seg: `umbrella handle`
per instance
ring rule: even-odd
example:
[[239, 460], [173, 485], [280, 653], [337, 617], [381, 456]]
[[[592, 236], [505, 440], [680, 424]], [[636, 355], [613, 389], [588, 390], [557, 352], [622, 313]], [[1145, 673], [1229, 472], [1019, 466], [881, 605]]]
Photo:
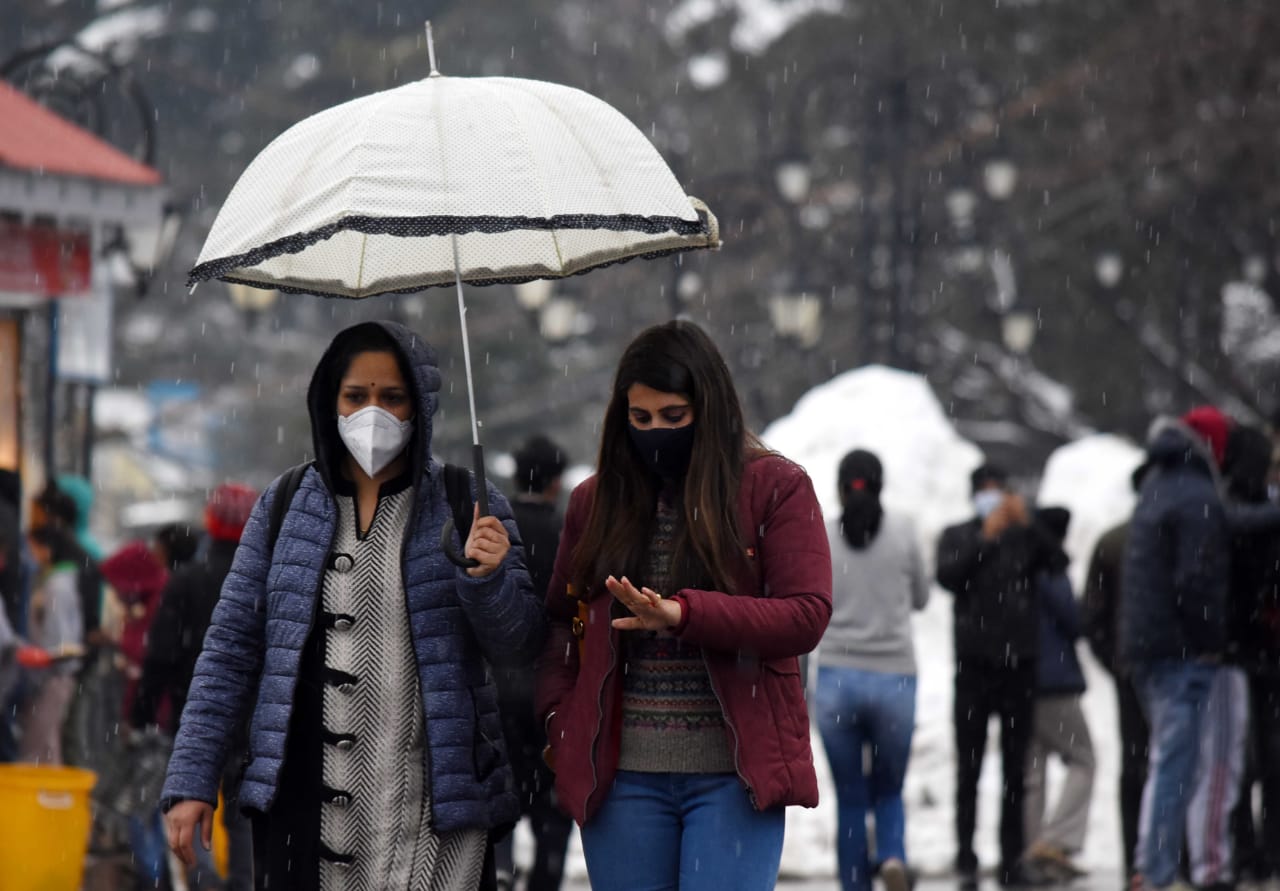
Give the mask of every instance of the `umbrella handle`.
[[[453, 542], [456, 526], [452, 513], [452, 504], [450, 514], [443, 527], [441, 537], [441, 546], [448, 559], [455, 565], [463, 569], [479, 567], [479, 561], [465, 556], [455, 547]], [[473, 444], [473, 467], [476, 483], [477, 503], [479, 507], [479, 517], [485, 517], [490, 515], [483, 449], [482, 444], [477, 443]]]

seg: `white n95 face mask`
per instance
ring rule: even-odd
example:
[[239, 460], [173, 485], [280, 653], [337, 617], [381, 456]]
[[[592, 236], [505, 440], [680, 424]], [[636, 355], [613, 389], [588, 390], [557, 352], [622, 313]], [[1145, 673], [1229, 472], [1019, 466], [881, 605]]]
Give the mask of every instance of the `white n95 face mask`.
[[345, 417], [337, 416], [338, 432], [345, 446], [361, 468], [371, 477], [375, 476], [396, 458], [403, 450], [412, 434], [413, 418], [402, 422], [388, 411], [378, 406], [370, 405]]
[[974, 507], [978, 516], [983, 519], [990, 515], [1000, 504], [1005, 499], [1005, 493], [1000, 490], [983, 490], [973, 496]]

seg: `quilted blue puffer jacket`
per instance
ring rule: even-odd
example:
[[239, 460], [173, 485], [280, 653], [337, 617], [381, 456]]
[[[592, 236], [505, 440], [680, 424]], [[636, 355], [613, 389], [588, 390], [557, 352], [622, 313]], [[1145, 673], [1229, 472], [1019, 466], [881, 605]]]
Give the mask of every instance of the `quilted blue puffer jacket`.
[[[523, 549], [506, 499], [490, 485], [490, 509], [505, 525], [513, 543], [501, 569], [483, 579], [472, 578], [449, 562], [439, 547], [441, 528], [450, 515], [441, 464], [430, 458], [431, 419], [436, 408], [440, 377], [432, 349], [406, 329], [393, 323], [365, 323], [381, 325], [398, 343], [419, 405], [411, 448], [416, 479], [415, 502], [403, 553], [403, 575], [425, 716], [431, 801], [436, 831], [492, 827], [518, 819], [518, 805], [503, 743], [495, 689], [485, 664], [528, 664], [541, 647], [546, 622], [524, 566]], [[241, 806], [267, 812], [275, 802], [297, 688], [303, 648], [314, 630], [324, 570], [335, 533], [337, 513], [332, 482], [344, 450], [336, 434], [333, 375], [325, 370], [336, 352], [332, 345], [318, 368], [309, 393], [317, 461], [306, 473], [281, 526], [274, 553], [267, 548], [271, 507], [279, 480], [267, 489], [252, 512], [207, 633], [176, 739], [162, 795], [165, 808], [185, 798], [214, 802], [233, 730], [251, 713], [248, 763], [241, 795]]]

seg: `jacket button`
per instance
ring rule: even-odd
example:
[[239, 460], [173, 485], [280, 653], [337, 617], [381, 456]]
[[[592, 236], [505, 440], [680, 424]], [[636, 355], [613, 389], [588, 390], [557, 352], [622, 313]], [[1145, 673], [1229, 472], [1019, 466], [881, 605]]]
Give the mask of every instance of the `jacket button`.
[[337, 795], [332, 799], [332, 803], [337, 806], [345, 808], [349, 805], [351, 800], [349, 795]]
[[338, 690], [344, 694], [352, 694], [355, 690], [355, 684], [347, 682], [339, 685]]
[[354, 747], [355, 741], [349, 738], [345, 738], [340, 740], [336, 743], [336, 747], [340, 750], [345, 752], [350, 750]]
[[353, 626], [355, 622], [351, 619], [346, 617], [342, 617], [334, 620], [334, 629], [341, 631], [345, 631], [350, 630]]
[[332, 566], [334, 570], [340, 573], [346, 573], [352, 570], [354, 566], [354, 560], [350, 555], [343, 553], [335, 555], [333, 559]]

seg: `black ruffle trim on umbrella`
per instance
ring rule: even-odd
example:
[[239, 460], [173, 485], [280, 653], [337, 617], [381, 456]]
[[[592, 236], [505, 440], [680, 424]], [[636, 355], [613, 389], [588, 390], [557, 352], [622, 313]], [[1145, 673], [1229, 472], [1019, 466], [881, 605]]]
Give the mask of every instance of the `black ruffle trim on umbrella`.
[[[595, 230], [657, 234], [668, 232], [686, 236], [711, 234], [706, 214], [699, 210], [696, 222], [675, 217], [628, 215], [559, 215], [547, 218], [479, 216], [382, 217], [350, 216], [318, 229], [286, 236], [241, 254], [211, 260], [190, 269], [187, 282], [188, 287], [207, 280], [222, 278], [232, 270], [256, 265], [277, 256], [298, 253], [343, 231], [353, 230], [366, 234], [385, 234], [401, 237], [422, 237], [478, 233], [493, 234], [521, 230]], [[323, 292], [272, 286], [247, 281], [243, 283], [290, 292], [319, 294]], [[528, 281], [542, 276], [521, 279], [497, 279], [468, 283], [475, 284]], [[408, 293], [432, 286], [424, 286], [379, 293]], [[664, 251], [649, 256], [657, 256], [674, 251]]]
[[[463, 279], [468, 287], [482, 287], [500, 284], [515, 285], [543, 279], [568, 278], [639, 259], [654, 259], [691, 251], [713, 249], [718, 246], [709, 244], [667, 249], [624, 257], [591, 265], [564, 276], [535, 275], [481, 279]], [[439, 287], [452, 287], [456, 284], [453, 280], [434, 284], [424, 284], [404, 288], [383, 290], [357, 296], [332, 292], [319, 289], [310, 289], [244, 279], [232, 276], [218, 276], [223, 281], [234, 284], [241, 284], [266, 290], [275, 290], [283, 293], [300, 294], [343, 299], [365, 299], [379, 296], [417, 293]], [[188, 287], [199, 282], [189, 278]]]

